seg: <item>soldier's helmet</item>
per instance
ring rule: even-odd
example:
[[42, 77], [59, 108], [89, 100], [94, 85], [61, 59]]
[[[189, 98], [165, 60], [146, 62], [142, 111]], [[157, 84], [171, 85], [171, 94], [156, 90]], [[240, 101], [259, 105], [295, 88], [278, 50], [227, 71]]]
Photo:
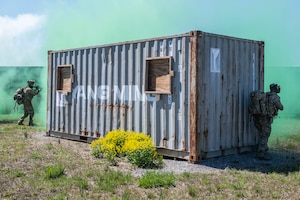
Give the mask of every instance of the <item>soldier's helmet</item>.
[[280, 93], [280, 85], [275, 83], [271, 83], [273, 84], [270, 84], [270, 90], [273, 92]]
[[29, 87], [33, 87], [33, 86], [35, 82], [34, 80], [28, 80], [27, 82]]

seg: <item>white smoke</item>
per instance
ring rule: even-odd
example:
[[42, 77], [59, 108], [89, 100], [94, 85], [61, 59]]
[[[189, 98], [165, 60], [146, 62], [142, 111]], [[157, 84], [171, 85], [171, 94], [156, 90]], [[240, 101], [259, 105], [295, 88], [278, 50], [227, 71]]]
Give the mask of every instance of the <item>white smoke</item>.
[[45, 18], [43, 15], [21, 14], [14, 18], [6, 16], [0, 16], [0, 66], [16, 66], [45, 65], [45, 58], [46, 52], [43, 52], [43, 43], [44, 36], [43, 27], [45, 23]]

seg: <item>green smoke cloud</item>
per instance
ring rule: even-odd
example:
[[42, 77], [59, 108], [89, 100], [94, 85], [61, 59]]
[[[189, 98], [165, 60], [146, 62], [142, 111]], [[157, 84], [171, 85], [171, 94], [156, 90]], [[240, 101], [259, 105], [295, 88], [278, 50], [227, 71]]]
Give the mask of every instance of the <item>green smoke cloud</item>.
[[68, 1], [52, 1], [44, 5], [47, 9], [45, 11], [48, 20], [46, 28], [46, 45], [48, 49], [61, 49], [109, 43], [175, 34], [186, 32], [196, 29], [214, 33], [265, 41], [266, 45], [266, 66], [300, 66], [300, 61], [296, 58], [300, 50], [298, 46], [300, 39], [298, 35], [300, 28], [297, 18], [298, 14], [297, 5], [300, 5], [297, 1], [291, 0], [283, 2], [279, 0], [269, 0], [262, 2], [258, 0], [248, 1], [243, 1], [229, 0], [225, 2], [221, 0], [211, 1], [187, 0], [188, 1], [176, 0], [171, 1], [165, 0], [155, 0], [149, 1], [133, 0], [119, 1], [89, 0], [88, 2], [84, 0], [78, 0], [71, 3]]

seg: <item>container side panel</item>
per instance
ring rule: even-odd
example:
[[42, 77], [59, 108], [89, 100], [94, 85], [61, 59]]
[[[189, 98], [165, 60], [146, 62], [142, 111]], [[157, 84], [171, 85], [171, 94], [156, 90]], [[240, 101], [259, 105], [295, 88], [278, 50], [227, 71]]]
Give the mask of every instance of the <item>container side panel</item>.
[[248, 97], [253, 88], [257, 89], [262, 82], [260, 56], [260, 43], [256, 41], [238, 39], [216, 35], [203, 33], [200, 40], [199, 66], [199, 101], [198, 112], [201, 120], [197, 123], [200, 128], [201, 138], [201, 150], [205, 153], [218, 152], [221, 156], [226, 150], [233, 149], [238, 150], [243, 147], [256, 146], [256, 132], [254, 128], [250, 123], [248, 112]]
[[[156, 146], [162, 148], [179, 151], [189, 151], [189, 123], [188, 118], [189, 82], [189, 39], [187, 34], [174, 37], [170, 37], [141, 41], [130, 43], [122, 43], [113, 45], [99, 46], [59, 51], [50, 53], [50, 59], [49, 63], [52, 73], [50, 74], [52, 87], [51, 91], [52, 97], [49, 103], [51, 115], [48, 120], [51, 124], [49, 127], [50, 132], [58, 132], [75, 136], [81, 139], [85, 137], [94, 139], [101, 136], [105, 136], [108, 131], [120, 128], [127, 130], [132, 130], [138, 132], [142, 132], [151, 136]], [[146, 59], [155, 59], [160, 58], [171, 58], [172, 61], [170, 70], [171, 82], [171, 94], [153, 94], [145, 93], [146, 63]], [[57, 65], [72, 65], [73, 69], [73, 74], [72, 91], [67, 93], [56, 92], [57, 70]]]

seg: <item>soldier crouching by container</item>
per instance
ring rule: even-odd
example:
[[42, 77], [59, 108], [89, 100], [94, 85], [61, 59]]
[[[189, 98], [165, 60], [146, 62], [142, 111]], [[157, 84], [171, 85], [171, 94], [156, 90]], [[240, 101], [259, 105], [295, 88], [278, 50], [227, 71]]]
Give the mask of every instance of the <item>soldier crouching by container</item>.
[[257, 158], [261, 160], [269, 160], [272, 158], [269, 156], [265, 154], [268, 150], [268, 145], [267, 145], [269, 137], [271, 133], [271, 125], [273, 122], [274, 117], [278, 114], [278, 109], [283, 111], [283, 106], [278, 95], [279, 92], [280, 94], [280, 85], [274, 83], [270, 85], [270, 92], [267, 93], [267, 104], [268, 114], [266, 115], [259, 115], [254, 117], [254, 120], [255, 126], [259, 132], [259, 137], [257, 153]]
[[28, 115], [29, 115], [29, 126], [33, 126], [34, 109], [32, 105], [32, 101], [33, 97], [39, 93], [40, 91], [41, 90], [37, 87], [36, 86], [34, 90], [34, 85], [35, 81], [33, 80], [28, 80], [27, 83], [28, 84], [27, 87], [24, 88], [24, 98], [23, 102], [24, 108], [24, 113], [22, 117], [19, 120], [17, 124], [20, 125], [24, 125], [23, 122]]

